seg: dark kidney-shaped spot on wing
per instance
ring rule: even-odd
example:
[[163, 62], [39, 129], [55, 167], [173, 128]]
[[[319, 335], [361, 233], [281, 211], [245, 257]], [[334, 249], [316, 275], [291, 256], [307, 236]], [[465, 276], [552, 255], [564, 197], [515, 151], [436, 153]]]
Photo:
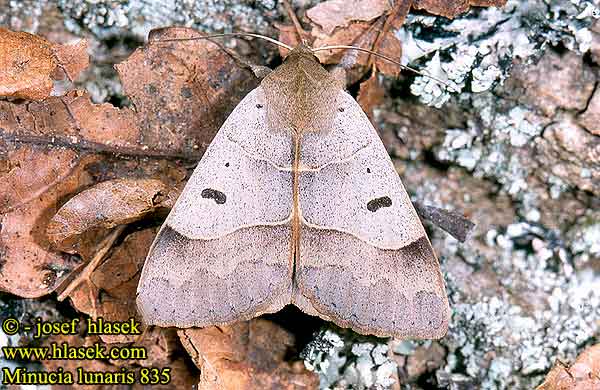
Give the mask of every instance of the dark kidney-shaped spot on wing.
[[385, 207], [389, 207], [392, 205], [392, 201], [389, 197], [385, 196], [385, 197], [376, 198], [372, 200], [367, 203], [367, 209], [372, 212], [375, 212], [381, 208]]
[[222, 192], [209, 188], [205, 188], [207, 189], [202, 190], [201, 196], [204, 198], [214, 199], [214, 201], [218, 204], [224, 204], [226, 201], [226, 195]]

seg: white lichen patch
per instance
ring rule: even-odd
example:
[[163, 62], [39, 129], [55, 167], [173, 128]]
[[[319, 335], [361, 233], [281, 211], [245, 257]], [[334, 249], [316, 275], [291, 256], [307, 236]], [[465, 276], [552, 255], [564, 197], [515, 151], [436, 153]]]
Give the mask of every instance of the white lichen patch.
[[229, 0], [224, 1], [208, 0], [178, 0], [174, 1], [158, 0], [135, 0], [120, 2], [104, 0], [89, 0], [85, 1], [59, 0], [57, 5], [71, 18], [66, 21], [68, 29], [74, 32], [79, 32], [82, 28], [87, 28], [100, 38], [106, 38], [122, 36], [126, 34], [144, 40], [151, 29], [165, 26], [176, 25], [196, 28], [203, 31], [221, 31], [250, 30], [254, 32], [266, 32], [269, 27], [268, 17], [273, 17], [276, 12], [277, 1], [271, 0], [264, 0], [252, 2]]
[[[481, 389], [534, 388], [541, 380], [556, 358], [571, 362], [584, 346], [592, 343], [600, 328], [600, 276], [589, 269], [579, 270], [573, 266], [568, 254], [578, 250], [593, 255], [599, 248], [593, 246], [600, 234], [597, 224], [587, 224], [583, 220], [580, 228], [573, 233], [586, 244], [571, 244], [569, 250], [556, 244], [553, 232], [538, 225], [533, 225], [526, 222], [516, 222], [507, 226], [503, 231], [491, 230], [487, 233], [486, 244], [495, 249], [499, 257], [484, 260], [484, 264], [491, 266], [502, 287], [501, 291], [481, 291], [481, 297], [467, 296], [458, 288], [451, 269], [445, 270], [449, 293], [454, 314], [451, 322], [448, 337], [442, 341], [450, 350], [446, 365], [437, 376], [447, 378], [454, 374], [465, 374], [481, 384]], [[476, 251], [468, 246], [462, 246], [460, 252], [456, 252], [450, 256], [475, 257]], [[527, 297], [525, 301], [518, 297]]]
[[[480, 93], [492, 89], [495, 85], [503, 82], [508, 74], [512, 61], [516, 59], [526, 64], [541, 56], [550, 45], [563, 44], [569, 49], [582, 54], [590, 51], [593, 36], [590, 27], [599, 12], [596, 4], [588, 1], [573, 1], [561, 0], [548, 3], [542, 1], [524, 2], [509, 0], [503, 8], [492, 7], [470, 12], [452, 21], [441, 17], [434, 20], [417, 17], [408, 17], [404, 27], [396, 33], [403, 40], [403, 63], [411, 63], [430, 56], [421, 70], [446, 82], [448, 86], [438, 82], [437, 87], [430, 85], [437, 82], [421, 76], [416, 77], [411, 87], [411, 92], [420, 98], [423, 103], [439, 108], [448, 101], [453, 93]], [[440, 53], [445, 55], [441, 60]]]
[[476, 166], [481, 156], [481, 151], [477, 147], [472, 145], [477, 135], [473, 131], [460, 129], [448, 129], [442, 146], [438, 151], [437, 158], [443, 161], [453, 161], [466, 168], [469, 170], [473, 170]]
[[570, 251], [574, 254], [576, 263], [581, 265], [587, 263], [591, 260], [600, 258], [600, 221], [596, 215], [596, 218], [590, 217], [585, 217], [572, 227], [567, 234], [570, 244]]
[[388, 346], [384, 343], [384, 339], [370, 338], [357, 335], [347, 330], [337, 329], [327, 329], [319, 333], [316, 337], [306, 348], [303, 353], [305, 365], [308, 369], [317, 373], [320, 378], [320, 387], [324, 389], [341, 388], [364, 389], [389, 389], [395, 382], [394, 378], [398, 365], [388, 357]]

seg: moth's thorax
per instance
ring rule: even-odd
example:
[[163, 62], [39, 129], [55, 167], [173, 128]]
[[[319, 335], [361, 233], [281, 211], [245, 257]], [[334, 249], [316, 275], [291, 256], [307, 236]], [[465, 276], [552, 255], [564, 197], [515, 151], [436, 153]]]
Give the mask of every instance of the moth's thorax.
[[265, 96], [269, 128], [277, 130], [292, 129], [299, 133], [319, 131], [323, 132], [331, 129], [336, 109], [336, 99], [341, 89], [338, 83], [320, 63], [306, 46], [300, 45], [287, 56], [282, 64], [267, 76], [261, 83]]

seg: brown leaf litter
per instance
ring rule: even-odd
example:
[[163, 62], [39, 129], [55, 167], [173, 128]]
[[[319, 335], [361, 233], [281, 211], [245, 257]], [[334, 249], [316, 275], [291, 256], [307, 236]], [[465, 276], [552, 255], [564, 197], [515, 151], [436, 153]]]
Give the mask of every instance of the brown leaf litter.
[[415, 0], [412, 6], [416, 9], [423, 10], [433, 14], [443, 16], [451, 19], [459, 15], [468, 11], [470, 7], [474, 6], [481, 7], [487, 7], [491, 6], [500, 7], [505, 6], [506, 0], [455, 0], [451, 1], [443, 0]]
[[[162, 180], [145, 178], [122, 178], [102, 182], [76, 195], [63, 205], [50, 221], [46, 229], [46, 233], [50, 241], [64, 252], [72, 253], [79, 252], [76, 247], [80, 240], [80, 236], [90, 231], [111, 229], [117, 226], [132, 223], [155, 211], [160, 208], [171, 208], [179, 193], [169, 188]], [[183, 178], [186, 174], [182, 173]]]
[[[187, 172], [181, 161], [197, 160], [228, 113], [257, 81], [249, 72], [238, 67], [232, 58], [208, 41], [193, 42], [193, 50], [182, 44], [149, 43], [146, 48], [139, 49], [119, 67], [123, 83], [136, 107], [117, 108], [109, 104], [93, 104], [86, 92], [74, 90], [63, 96], [52, 96], [42, 101], [0, 101], [0, 242], [0, 289], [23, 297], [37, 297], [54, 291], [73, 270], [92, 257], [97, 244], [106, 234], [110, 223], [127, 223], [127, 210], [123, 208], [109, 210], [112, 205], [105, 203], [104, 213], [116, 212], [97, 219], [91, 218], [98, 204], [90, 198], [77, 206], [88, 209], [88, 219], [82, 215], [68, 227], [56, 225], [69, 209], [64, 209], [50, 226], [50, 240], [45, 233], [50, 220], [60, 207], [76, 194], [101, 182], [112, 179], [133, 179], [138, 184], [147, 179], [159, 180], [169, 188], [182, 188]], [[47, 46], [26, 43], [30, 55], [49, 56]], [[161, 31], [162, 36], [197, 34], [191, 30], [178, 28], [173, 32], [168, 29]], [[12, 96], [27, 94], [29, 84], [21, 88], [13, 87]], [[59, 58], [78, 57], [62, 51]], [[78, 234], [84, 228], [99, 234]], [[146, 85], [146, 89], [136, 87], [136, 82]], [[14, 71], [3, 69], [0, 74], [6, 74]], [[60, 236], [73, 242], [60, 242]], [[143, 214], [145, 205], [136, 211]], [[82, 50], [77, 44], [72, 50]], [[78, 253], [72, 256], [64, 252]], [[101, 194], [102, 187], [95, 192]]]
[[313, 22], [321, 28], [325, 34], [331, 35], [336, 28], [341, 27], [347, 27], [352, 21], [363, 21], [368, 22], [380, 16], [391, 7], [389, 0], [353, 0], [349, 1], [343, 0], [330, 0], [318, 4], [306, 11], [306, 16]]
[[23, 32], [13, 32], [0, 27], [0, 96], [33, 100], [42, 100], [50, 96], [53, 86], [53, 80], [60, 80], [64, 73], [70, 81], [75, 80], [80, 72], [88, 66], [89, 62], [87, 51], [87, 40], [80, 40], [73, 44], [54, 44], [39, 36]]
[[286, 362], [287, 349], [294, 345], [294, 338], [292, 334], [272, 322], [259, 318], [229, 326], [183, 329], [178, 331], [180, 339], [195, 363], [201, 371], [201, 377], [197, 387], [207, 390], [242, 390], [275, 388], [280, 389], [310, 389], [318, 387], [318, 376], [304, 369], [302, 362]]
[[536, 390], [585, 390], [600, 389], [600, 344], [596, 344], [583, 351], [577, 358], [573, 364], [569, 366], [559, 361], [557, 361], [553, 368], [547, 375], [543, 383], [538, 386]]
[[[394, 32], [403, 25], [406, 16], [411, 8], [421, 10], [451, 18], [469, 10], [470, 6], [503, 6], [507, 0], [459, 0], [451, 1], [429, 0], [402, 0], [396, 1], [390, 6], [390, 1], [380, 0], [356, 1], [329, 0], [318, 4], [306, 11], [306, 22], [310, 26], [309, 35], [313, 47], [333, 45], [352, 45], [373, 50], [399, 61], [401, 56], [401, 44]], [[348, 55], [346, 59], [351, 64], [343, 64], [342, 56], [348, 53], [340, 50], [329, 50], [315, 53], [321, 62], [327, 64], [338, 64], [342, 62], [342, 66], [349, 67], [356, 64], [361, 65], [368, 65], [371, 61], [375, 61], [378, 69], [384, 74], [396, 77], [399, 71], [398, 66], [384, 60], [376, 59], [364, 53], [355, 53]], [[277, 26], [280, 31], [280, 40], [293, 46], [298, 43], [298, 38], [291, 26]]]
[[[382, 0], [352, 1], [330, 0], [318, 4], [305, 12], [305, 21], [309, 26], [308, 39], [312, 47], [319, 47], [337, 45], [347, 45], [370, 49], [397, 61], [401, 59], [402, 45], [395, 33], [403, 25], [408, 12], [412, 8], [451, 18], [469, 10], [470, 6], [503, 6], [507, 0], [467, 0], [451, 1], [429, 0], [399, 0], [390, 5], [389, 1]], [[374, 69], [387, 76], [398, 77], [401, 69], [398, 65], [367, 53], [348, 50], [332, 49], [314, 53], [323, 64], [333, 64], [343, 67], [348, 73], [348, 79], [350, 83], [361, 81], [374, 63]], [[287, 25], [278, 25], [280, 40], [292, 46], [300, 43], [296, 27]], [[376, 83], [369, 77], [361, 86], [364, 97], [369, 89], [375, 88]], [[302, 35], [306, 38], [303, 30]]]

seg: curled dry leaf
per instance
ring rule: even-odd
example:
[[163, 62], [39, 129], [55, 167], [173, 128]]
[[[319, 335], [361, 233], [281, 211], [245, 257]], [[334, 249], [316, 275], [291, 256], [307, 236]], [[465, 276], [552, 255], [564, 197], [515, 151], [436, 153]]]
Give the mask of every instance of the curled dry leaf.
[[349, 1], [343, 0], [329, 0], [318, 4], [307, 11], [306, 14], [308, 18], [318, 25], [327, 35], [331, 35], [337, 27], [347, 27], [350, 22], [355, 21], [370, 21], [380, 16], [388, 10], [390, 2], [387, 0], [353, 0]]
[[[383, 27], [388, 25], [396, 29], [401, 26], [410, 6], [410, 2], [401, 1], [394, 5], [390, 13], [389, 1], [361, 1], [359, 5], [350, 4], [342, 1], [332, 0], [319, 4], [307, 11], [307, 15], [313, 24], [311, 29], [312, 47], [319, 47], [333, 45], [350, 45], [374, 50], [391, 58], [399, 61], [401, 56], [401, 43], [392, 30]], [[364, 66], [374, 61], [380, 71], [386, 75], [397, 76], [401, 70], [398, 66], [384, 59], [372, 57], [368, 53], [337, 49], [335, 50], [319, 51], [315, 54], [323, 64], [338, 64], [347, 69], [352, 69], [349, 79], [353, 82], [359, 80], [364, 74], [366, 70]], [[297, 37], [293, 28], [288, 26], [280, 26], [280, 39], [288, 44], [293, 45], [297, 43]]]
[[[378, 37], [378, 31], [383, 25], [384, 19], [378, 19], [372, 24], [364, 22], [359, 22], [353, 23], [346, 28], [336, 30], [331, 36], [325, 35], [314, 29], [312, 31], [316, 34], [315, 46], [325, 46], [339, 44], [360, 47], [371, 48]], [[318, 51], [315, 54], [323, 64], [335, 64], [347, 71], [347, 81], [351, 84], [355, 83], [363, 77], [368, 70], [367, 65], [371, 56], [367, 53], [353, 50], [344, 50], [337, 49], [333, 50]]]
[[[402, 54], [402, 46], [400, 41], [396, 35], [392, 32], [388, 32], [383, 35], [376, 49], [377, 52], [394, 60], [400, 62]], [[377, 57], [374, 60], [377, 70], [388, 76], [397, 77], [400, 73], [402, 69], [398, 65], [384, 59]]]
[[51, 93], [53, 86], [53, 79], [59, 78], [60, 74], [56, 72], [57, 68], [62, 69], [70, 80], [74, 80], [81, 71], [87, 67], [89, 60], [87, 53], [87, 41], [81, 40], [72, 45], [53, 44], [41, 37], [24, 32], [13, 32], [0, 27], [0, 96], [38, 100], [46, 99]]
[[93, 156], [82, 157], [71, 150], [63, 148], [47, 148], [31, 145], [18, 145], [8, 144], [0, 140], [0, 194], [2, 194], [0, 209], [0, 289], [19, 296], [32, 298], [44, 295], [54, 290], [66, 275], [79, 265], [79, 261], [75, 258], [52, 249], [45, 235], [45, 229], [50, 219], [57, 209], [61, 198], [79, 190], [90, 182], [90, 177], [83, 167], [94, 160]]
[[88, 44], [87, 40], [83, 39], [71, 44], [62, 45], [56, 44], [52, 45], [54, 56], [59, 66], [64, 72], [68, 79], [72, 81], [76, 79], [80, 72], [87, 68], [89, 64], [89, 55], [87, 54]]
[[[363, 47], [362, 41], [368, 41], [372, 44], [377, 34], [371, 34], [370, 39], [365, 39], [365, 34], [372, 30], [371, 24], [364, 22], [359, 22], [350, 24], [347, 28], [339, 29], [330, 35], [320, 33], [313, 30], [315, 40], [313, 45], [316, 47], [335, 45], [353, 45]], [[326, 50], [316, 52], [315, 54], [323, 64], [338, 64], [342, 62], [343, 58], [347, 53], [355, 58], [354, 63], [366, 64], [368, 55], [365, 53], [340, 49]], [[368, 42], [366, 46], [368, 48]]]
[[260, 389], [275, 388], [279, 389], [314, 388], [318, 387], [318, 377], [313, 373], [308, 372], [303, 367], [285, 361], [286, 351], [294, 342], [293, 336], [281, 327], [269, 321], [261, 319], [254, 319], [248, 322], [242, 322], [229, 326], [184, 329], [177, 332], [185, 348], [201, 371], [199, 389], [229, 390]]
[[[109, 104], [93, 104], [88, 94], [80, 91], [72, 91], [61, 97], [52, 97], [40, 103], [22, 103], [0, 102], [0, 135], [6, 139], [18, 139], [22, 142], [41, 143], [45, 142], [87, 150], [149, 156], [198, 158], [210, 141], [230, 111], [257, 82], [250, 72], [237, 66], [232, 58], [214, 44], [206, 41], [175, 43], [149, 43], [146, 48], [137, 50], [124, 62], [117, 66], [125, 91], [134, 103], [135, 110], [128, 108], [119, 109]], [[175, 28], [163, 30], [159, 35], [165, 37], [198, 35], [191, 29]]]
[[373, 110], [378, 106], [383, 103], [385, 92], [377, 76], [376, 72], [373, 72], [371, 76], [367, 80], [360, 84], [359, 93], [357, 99], [358, 103], [374, 125], [375, 127], [376, 125], [373, 120], [374, 115]]
[[600, 388], [600, 343], [584, 350], [570, 367], [568, 367], [562, 363], [558, 362], [555, 365], [547, 375], [543, 383], [538, 386], [536, 390], [588, 390]]
[[453, 18], [469, 10], [470, 6], [492, 6], [501, 7], [505, 5], [506, 0], [427, 0], [414, 0], [413, 4], [413, 8], [417, 9], [421, 9], [433, 14], [443, 16], [449, 18]]
[[45, 144], [66, 147], [77, 150], [101, 151], [122, 153], [141, 154], [142, 145], [138, 145], [139, 131], [136, 125], [135, 113], [128, 109], [119, 109], [109, 104], [93, 104], [88, 94], [80, 91], [70, 91], [64, 96], [48, 98], [42, 102], [22, 103], [0, 102], [0, 109], [4, 114], [0, 119], [0, 133], [5, 140], [26, 143]]
[[[296, 47], [297, 45], [301, 43], [300, 38], [294, 25], [290, 25], [277, 23], [275, 25], [278, 31], [278, 40], [292, 47]], [[289, 52], [289, 50], [282, 47], [278, 46], [279, 53], [282, 58], [286, 56]], [[309, 44], [312, 45], [312, 38]], [[308, 38], [311, 39], [310, 35]]]
[[[80, 258], [57, 251], [46, 235], [46, 229], [51, 219], [65, 200], [97, 181], [133, 174], [164, 177], [160, 180], [180, 185], [185, 177], [185, 170], [163, 160], [145, 161], [139, 162], [135, 161], [111, 160], [102, 155], [81, 153], [71, 148], [33, 145], [19, 142], [6, 143], [0, 140], [0, 290], [24, 297], [38, 297], [54, 291], [70, 273], [82, 265]], [[94, 253], [98, 240], [103, 238], [103, 233], [90, 238], [89, 242], [83, 240], [78, 243], [78, 255], [88, 260]]]
[[14, 32], [4, 29], [0, 29], [0, 95], [5, 96], [40, 100], [49, 96], [53, 86], [52, 80], [50, 76], [56, 66], [50, 44], [43, 38], [24, 32]]
[[109, 229], [118, 225], [127, 224], [138, 220], [159, 208], [164, 207], [170, 208], [172, 205], [163, 203], [172, 198], [168, 197], [169, 189], [162, 181], [155, 179], [123, 178], [102, 182], [76, 195], [63, 205], [50, 221], [46, 230], [48, 238], [63, 251], [73, 253], [77, 251], [77, 241], [79, 236], [92, 229]]
[[[127, 235], [121, 244], [112, 249], [101, 264], [94, 270], [88, 283], [81, 283], [69, 296], [74, 307], [79, 311], [87, 314], [94, 318], [102, 317], [106, 320], [115, 321], [125, 321], [132, 317], [138, 318], [135, 301], [137, 285], [145, 258], [156, 233], [156, 228], [149, 228], [141, 231], [137, 231]], [[106, 342], [130, 342], [134, 340], [129, 335], [102, 335], [102, 339]]]

